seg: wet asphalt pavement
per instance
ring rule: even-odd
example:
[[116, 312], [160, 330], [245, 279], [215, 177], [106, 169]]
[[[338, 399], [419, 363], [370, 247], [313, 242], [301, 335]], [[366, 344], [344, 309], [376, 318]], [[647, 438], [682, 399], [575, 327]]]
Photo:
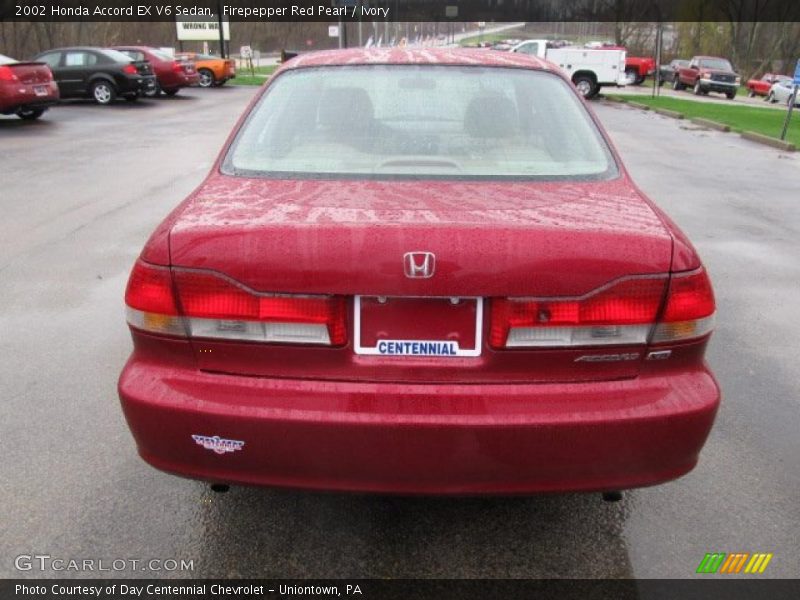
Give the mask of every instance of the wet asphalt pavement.
[[0, 436], [0, 576], [90, 576], [94, 573], [16, 571], [17, 555], [42, 554], [64, 559], [193, 559], [193, 572], [122, 570], [125, 576], [268, 577], [691, 577], [706, 551], [775, 553], [764, 576], [791, 577], [800, 573], [800, 369], [796, 363], [800, 341], [800, 158], [660, 116], [600, 102], [594, 104], [639, 185], [669, 212], [696, 244], [714, 279], [718, 300], [718, 327], [708, 355], [724, 390], [724, 403], [698, 468], [677, 482], [627, 493], [622, 503], [606, 504], [595, 494], [502, 499], [430, 499], [318, 494], [239, 488], [218, 496], [202, 484], [162, 474], [139, 460], [119, 407], [114, 384], [131, 346], [124, 318], [122, 296], [129, 269], [152, 229], [203, 177], [254, 88], [225, 88], [184, 92], [179, 97], [103, 108], [82, 102], [57, 107], [36, 124], [0, 117]]

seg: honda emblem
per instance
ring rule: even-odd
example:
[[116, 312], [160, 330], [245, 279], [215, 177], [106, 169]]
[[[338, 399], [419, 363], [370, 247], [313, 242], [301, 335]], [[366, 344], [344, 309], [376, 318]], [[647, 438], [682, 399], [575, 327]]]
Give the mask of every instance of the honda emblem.
[[404, 269], [406, 277], [411, 278], [419, 278], [426, 279], [432, 277], [435, 271], [435, 255], [430, 252], [409, 252], [404, 254]]

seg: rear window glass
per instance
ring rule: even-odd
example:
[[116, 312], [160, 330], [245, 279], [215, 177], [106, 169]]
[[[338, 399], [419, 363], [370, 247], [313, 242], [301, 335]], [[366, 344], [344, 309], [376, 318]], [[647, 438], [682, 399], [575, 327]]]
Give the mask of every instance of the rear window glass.
[[287, 71], [275, 79], [249, 116], [228, 153], [223, 168], [226, 173], [253, 176], [328, 177], [487, 178], [545, 178], [594, 179], [615, 177], [617, 170], [608, 147], [581, 102], [567, 82], [551, 73], [514, 68], [413, 65], [373, 65], [308, 68]]
[[[110, 58], [113, 62], [126, 64], [131, 62], [132, 57], [122, 52], [115, 50], [107, 49], [103, 51], [106, 57]], [[136, 58], [132, 60], [137, 60]]]

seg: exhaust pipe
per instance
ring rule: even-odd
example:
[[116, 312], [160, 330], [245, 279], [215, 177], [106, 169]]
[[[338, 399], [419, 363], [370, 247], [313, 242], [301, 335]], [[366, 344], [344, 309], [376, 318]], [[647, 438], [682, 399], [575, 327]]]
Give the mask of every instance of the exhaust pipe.
[[230, 487], [229, 485], [225, 484], [218, 483], [214, 483], [210, 485], [210, 488], [213, 492], [218, 493], [225, 493], [229, 491]]
[[602, 493], [602, 497], [603, 501], [608, 502], [619, 502], [622, 498], [622, 491], [608, 491]]

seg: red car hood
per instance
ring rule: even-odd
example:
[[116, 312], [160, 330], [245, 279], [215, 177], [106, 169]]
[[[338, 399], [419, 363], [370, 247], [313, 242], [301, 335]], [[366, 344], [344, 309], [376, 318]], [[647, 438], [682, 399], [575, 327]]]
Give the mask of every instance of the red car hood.
[[[659, 216], [624, 177], [611, 182], [525, 183], [488, 182], [283, 180], [238, 178], [214, 174], [190, 198], [176, 216], [170, 234], [171, 261], [174, 266], [217, 270], [259, 291], [389, 295], [505, 295], [564, 296], [581, 295], [623, 275], [669, 272], [673, 240]], [[403, 254], [413, 251], [433, 252], [436, 257], [436, 275], [429, 279], [409, 279], [404, 276]]]

